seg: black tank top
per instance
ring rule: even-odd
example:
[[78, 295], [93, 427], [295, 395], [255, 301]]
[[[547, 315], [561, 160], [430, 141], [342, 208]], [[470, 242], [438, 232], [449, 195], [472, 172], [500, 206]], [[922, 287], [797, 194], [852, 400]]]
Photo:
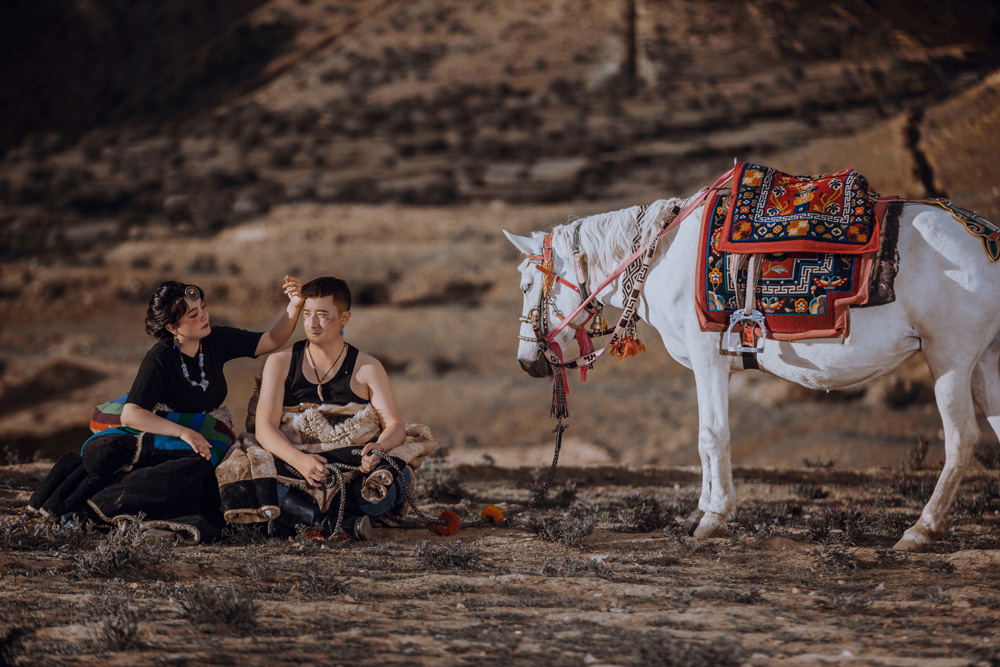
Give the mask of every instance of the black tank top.
[[342, 405], [349, 403], [369, 403], [368, 399], [359, 396], [353, 392], [350, 385], [358, 355], [358, 349], [348, 343], [343, 363], [337, 373], [321, 387], [322, 401], [317, 391], [318, 385], [307, 380], [302, 373], [303, 356], [307, 341], [303, 340], [293, 344], [289, 371], [285, 379], [283, 406], [292, 406], [304, 403], [324, 403]]

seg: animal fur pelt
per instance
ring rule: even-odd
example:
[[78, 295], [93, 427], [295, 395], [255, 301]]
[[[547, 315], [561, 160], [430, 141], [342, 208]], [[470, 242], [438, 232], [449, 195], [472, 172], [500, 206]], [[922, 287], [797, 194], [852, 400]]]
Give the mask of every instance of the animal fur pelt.
[[[330, 488], [312, 488], [303, 480], [279, 475], [273, 456], [260, 445], [253, 434], [242, 433], [216, 470], [225, 520], [231, 523], [250, 523], [272, 521], [280, 515], [277, 499], [277, 482], [301, 489], [312, 496], [323, 512], [328, 510], [339, 489], [335, 484]], [[343, 405], [309, 404], [284, 408], [280, 428], [292, 444], [305, 452], [320, 453], [351, 446], [361, 446], [376, 439], [382, 430], [378, 414], [372, 404], [354, 404]], [[391, 451], [391, 455], [404, 461], [413, 469], [419, 468], [423, 458], [437, 447], [428, 427], [421, 424], [405, 424], [406, 441]], [[360, 473], [346, 471], [343, 476], [346, 485]]]

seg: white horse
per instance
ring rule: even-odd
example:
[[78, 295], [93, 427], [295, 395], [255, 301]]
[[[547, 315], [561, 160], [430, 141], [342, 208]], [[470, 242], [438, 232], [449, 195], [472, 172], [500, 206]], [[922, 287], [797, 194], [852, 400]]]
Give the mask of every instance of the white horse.
[[[899, 550], [923, 551], [947, 532], [947, 514], [981, 435], [974, 413], [974, 400], [1000, 437], [1000, 263], [991, 263], [982, 246], [951, 214], [937, 206], [908, 202], [899, 218], [898, 267], [894, 303], [851, 310], [849, 336], [838, 345], [827, 340], [777, 341], [769, 338], [757, 358], [763, 371], [813, 389], [847, 389], [886, 374], [918, 350], [923, 351], [933, 377], [935, 398], [944, 426], [946, 461], [933, 493], [917, 521], [893, 547]], [[699, 410], [698, 446], [704, 475], [698, 507], [687, 519], [695, 537], [723, 537], [737, 504], [732, 478], [729, 419], [729, 376], [744, 369], [740, 355], [722, 353], [721, 334], [701, 331], [696, 312], [695, 295], [702, 205], [661, 237], [636, 313], [658, 331], [670, 356], [694, 372]], [[572, 285], [579, 281], [573, 258], [575, 237], [584, 258], [587, 289], [596, 289], [630, 253], [637, 234], [646, 243], [659, 233], [664, 216], [684, 199], [655, 201], [642, 216], [640, 206], [592, 216], [554, 228], [552, 235], [553, 272]], [[540, 302], [544, 276], [528, 258], [519, 266], [524, 303], [518, 358], [522, 368], [535, 378], [553, 374], [541, 351], [528, 320]], [[556, 280], [541, 313], [557, 323], [581, 303], [581, 294]], [[544, 231], [520, 237], [503, 232], [524, 255], [541, 256]], [[620, 275], [596, 296], [601, 303], [622, 308], [625, 297]], [[572, 340], [573, 331], [566, 326], [554, 339], [564, 350]], [[572, 319], [577, 326], [588, 316], [584, 311]]]

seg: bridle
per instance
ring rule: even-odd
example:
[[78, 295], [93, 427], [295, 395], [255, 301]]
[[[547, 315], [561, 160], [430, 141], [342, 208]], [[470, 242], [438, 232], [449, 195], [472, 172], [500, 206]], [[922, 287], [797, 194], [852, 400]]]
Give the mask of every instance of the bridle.
[[[675, 205], [664, 219], [660, 230], [645, 246], [641, 245], [629, 256], [592, 292], [588, 289], [589, 277], [585, 274], [580, 239], [581, 220], [574, 230], [573, 252], [578, 284], [574, 285], [555, 273], [551, 231], [544, 238], [541, 256], [526, 254], [528, 261], [545, 276], [537, 305], [518, 320], [529, 325], [534, 333], [534, 338], [518, 335], [519, 340], [535, 343], [553, 371], [554, 383], [552, 415], [560, 420], [569, 415], [565, 397], [570, 392], [565, 373], [566, 369], [580, 368], [582, 380], [586, 380], [586, 372], [605, 351], [613, 348], [635, 313], [640, 295], [660, 238], [697, 208], [712, 192], [717, 190], [734, 174], [732, 169], [724, 174], [710, 187], [688, 199], [682, 208]], [[603, 317], [603, 305], [595, 299], [607, 286], [642, 257], [642, 262], [635, 274], [631, 289], [625, 300], [622, 316], [614, 328], [609, 331]], [[582, 301], [572, 312], [564, 316], [556, 307], [552, 293], [556, 281], [580, 294]], [[581, 354], [574, 359], [565, 362], [560, 345], [554, 339], [567, 326], [574, 330]], [[609, 334], [613, 335], [604, 347], [596, 351], [591, 338]], [[583, 324], [575, 324], [571, 321], [585, 309], [589, 314]], [[562, 320], [549, 330], [549, 310]], [[593, 323], [589, 332], [586, 327], [592, 319]]]

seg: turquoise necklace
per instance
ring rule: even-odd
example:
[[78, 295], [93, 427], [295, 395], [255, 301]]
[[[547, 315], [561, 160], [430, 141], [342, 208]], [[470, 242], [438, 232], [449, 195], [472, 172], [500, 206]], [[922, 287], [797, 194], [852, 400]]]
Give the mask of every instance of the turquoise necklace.
[[198, 357], [201, 380], [197, 382], [190, 380], [189, 372], [182, 354], [178, 348], [181, 364], [181, 368], [184, 378], [194, 387], [200, 387], [203, 391], [207, 391], [209, 383], [206, 379], [204, 367], [204, 357], [201, 343], [199, 343]]

